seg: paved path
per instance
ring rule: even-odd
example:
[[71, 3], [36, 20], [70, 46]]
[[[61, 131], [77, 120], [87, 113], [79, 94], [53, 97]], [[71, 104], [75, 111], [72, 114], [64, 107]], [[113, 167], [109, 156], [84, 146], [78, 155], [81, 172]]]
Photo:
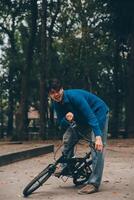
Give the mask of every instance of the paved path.
[[[77, 192], [78, 188], [74, 187], [71, 179], [69, 179], [65, 182], [58, 178], [52, 177], [40, 188], [27, 199], [38, 200], [59, 200], [63, 199], [65, 200], [69, 200], [73, 198], [73, 200], [117, 200], [134, 200], [134, 146], [133, 144], [134, 140], [130, 142], [126, 140], [125, 143], [119, 141], [115, 142], [108, 142], [111, 144], [107, 148], [105, 169], [104, 172], [103, 181], [99, 192], [91, 195], [78, 195]], [[12, 164], [0, 167], [0, 200], [21, 200], [26, 199], [22, 195], [22, 191], [28, 182], [49, 163], [53, 162], [53, 153], [49, 154], [30, 159], [22, 161], [17, 162]], [[87, 147], [85, 146], [79, 145], [78, 151], [79, 155], [86, 151]]]

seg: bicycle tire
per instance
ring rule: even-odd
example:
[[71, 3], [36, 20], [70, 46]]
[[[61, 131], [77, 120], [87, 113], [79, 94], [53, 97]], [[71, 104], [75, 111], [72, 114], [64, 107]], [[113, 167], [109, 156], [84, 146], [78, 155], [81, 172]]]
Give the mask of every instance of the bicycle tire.
[[36, 190], [41, 186], [42, 186], [43, 182], [44, 184], [54, 172], [55, 170], [55, 166], [51, 164], [52, 165], [49, 165], [41, 172], [24, 188], [23, 193], [24, 197], [27, 197], [28, 196]]

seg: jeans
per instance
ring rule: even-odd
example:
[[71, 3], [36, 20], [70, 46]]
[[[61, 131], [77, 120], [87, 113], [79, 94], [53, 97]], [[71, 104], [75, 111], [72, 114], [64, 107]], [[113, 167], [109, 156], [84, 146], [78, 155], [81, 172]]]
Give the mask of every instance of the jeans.
[[[103, 152], [98, 151], [94, 152], [94, 150], [91, 150], [92, 158], [93, 161], [92, 166], [92, 173], [87, 183], [95, 185], [97, 187], [99, 187], [101, 183], [103, 171], [104, 165], [104, 152], [107, 140], [108, 123], [109, 117], [109, 112], [106, 116], [106, 117], [103, 129], [102, 130], [102, 139], [104, 147]], [[77, 134], [75, 134], [73, 129], [69, 128], [68, 128], [64, 134], [63, 137], [63, 148], [62, 153], [68, 158], [73, 157], [74, 153], [74, 148], [72, 148], [68, 153], [68, 149], [73, 146], [74, 143], [78, 142], [79, 138], [78, 138]], [[85, 135], [84, 131], [88, 132], [90, 130], [84, 128], [80, 128], [80, 132]], [[91, 140], [94, 141], [95, 139], [94, 133], [92, 131], [91, 133]]]

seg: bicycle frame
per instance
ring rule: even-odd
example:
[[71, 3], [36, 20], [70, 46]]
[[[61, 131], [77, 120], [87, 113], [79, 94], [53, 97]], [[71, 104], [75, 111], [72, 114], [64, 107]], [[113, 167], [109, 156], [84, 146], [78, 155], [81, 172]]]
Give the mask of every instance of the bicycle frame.
[[[80, 163], [85, 162], [86, 162], [87, 159], [91, 158], [91, 150], [83, 157], [77, 157], [67, 158], [64, 154], [59, 157], [55, 162], [53, 165], [55, 168], [56, 170], [56, 166], [59, 164], [67, 164], [67, 166], [70, 165], [72, 165], [78, 162]], [[74, 122], [70, 124], [70, 127], [74, 130], [74, 134], [78, 134], [76, 135], [79, 136], [83, 136], [82, 135], [77, 129], [77, 126], [75, 122]], [[68, 154], [73, 147], [74, 149], [74, 146], [78, 143], [79, 139], [78, 137], [77, 138], [77, 139], [71, 147], [67, 150], [66, 154]], [[86, 141], [90, 142], [89, 145], [89, 147], [93, 149], [96, 153], [96, 150], [95, 150], [93, 142], [90, 141], [85, 138]], [[88, 162], [90, 166], [92, 164], [92, 160], [91, 159], [89, 163], [89, 160]], [[63, 173], [60, 175], [64, 175]]]

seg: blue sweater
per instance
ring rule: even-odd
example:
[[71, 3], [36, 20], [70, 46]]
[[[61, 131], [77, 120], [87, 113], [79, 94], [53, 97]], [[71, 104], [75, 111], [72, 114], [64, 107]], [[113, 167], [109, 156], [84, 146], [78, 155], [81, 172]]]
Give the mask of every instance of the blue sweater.
[[103, 129], [106, 117], [106, 114], [109, 110], [107, 106], [104, 102], [104, 101], [100, 99], [100, 98], [93, 94], [84, 90], [78, 89], [71, 89], [69, 90], [64, 90], [63, 98], [61, 102], [52, 102], [54, 103], [54, 107], [56, 111], [59, 124], [64, 127], [67, 127], [69, 124], [67, 120], [66, 121], [65, 116], [68, 112], [72, 112], [74, 115], [74, 119], [78, 125], [83, 126], [90, 126], [92, 129], [95, 135], [96, 136], [100, 136], [102, 135], [102, 131], [101, 130]]

